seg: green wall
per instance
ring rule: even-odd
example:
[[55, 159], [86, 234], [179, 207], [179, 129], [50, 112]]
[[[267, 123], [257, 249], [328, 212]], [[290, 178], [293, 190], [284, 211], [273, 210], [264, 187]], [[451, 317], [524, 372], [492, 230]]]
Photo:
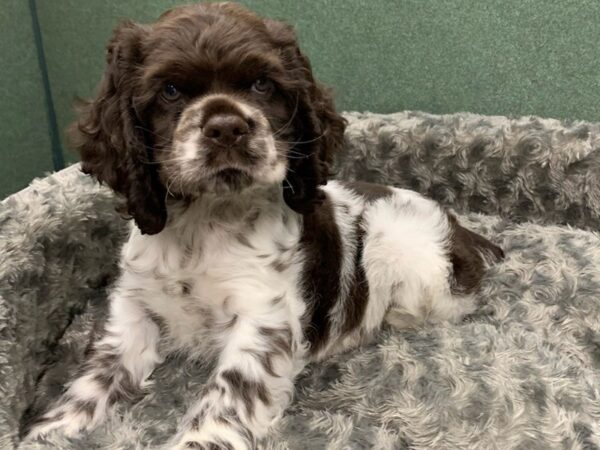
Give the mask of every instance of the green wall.
[[[336, 88], [339, 109], [389, 112], [407, 109], [417, 109], [437, 113], [468, 111], [487, 114], [526, 115], [531, 114], [560, 118], [574, 118], [600, 121], [600, 109], [596, 107], [600, 96], [600, 0], [261, 0], [241, 1], [263, 14], [284, 19], [296, 25], [304, 48], [311, 58], [318, 77]], [[104, 62], [104, 46], [116, 22], [124, 17], [149, 22], [166, 8], [181, 2], [171, 0], [37, 0], [48, 64], [48, 68], [60, 129], [64, 128], [73, 118], [71, 105], [75, 96], [91, 96], [99, 79]]]
[[0, 198], [26, 186], [32, 178], [52, 169], [51, 147], [45, 108], [45, 102], [28, 5], [26, 0], [1, 0], [0, 15]]

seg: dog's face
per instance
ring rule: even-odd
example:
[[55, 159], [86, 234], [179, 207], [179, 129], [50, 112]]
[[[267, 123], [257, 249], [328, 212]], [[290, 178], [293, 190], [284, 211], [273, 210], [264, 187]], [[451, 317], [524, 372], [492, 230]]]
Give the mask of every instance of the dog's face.
[[97, 98], [85, 107], [74, 133], [85, 173], [91, 173], [126, 198], [128, 210], [144, 233], [158, 233], [166, 223], [166, 202], [167, 197], [186, 198], [207, 195], [236, 195], [243, 190], [255, 185], [284, 184], [284, 197], [291, 208], [301, 213], [309, 213], [319, 200], [318, 184], [325, 184], [333, 155], [341, 146], [345, 121], [336, 113], [330, 94], [314, 80], [308, 60], [299, 50], [293, 30], [285, 24], [260, 18], [238, 5], [224, 3], [186, 6], [167, 11], [154, 25], [121, 24], [108, 46], [107, 67]]
[[236, 8], [184, 9], [171, 12], [155, 26], [147, 40], [147, 55], [142, 76], [143, 90], [153, 92], [147, 109], [153, 136], [154, 157], [160, 164], [159, 171], [162, 183], [175, 195], [194, 195], [206, 192], [225, 193], [239, 190], [256, 183], [282, 183], [286, 175], [289, 144], [294, 138], [294, 127], [289, 122], [294, 112], [294, 102], [289, 87], [291, 73], [287, 70], [280, 47], [261, 19]]

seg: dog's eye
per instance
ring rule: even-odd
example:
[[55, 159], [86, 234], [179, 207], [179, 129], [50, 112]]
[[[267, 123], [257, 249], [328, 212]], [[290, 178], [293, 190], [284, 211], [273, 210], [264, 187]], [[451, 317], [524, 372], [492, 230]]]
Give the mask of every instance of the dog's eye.
[[175, 85], [171, 83], [167, 83], [164, 88], [163, 91], [163, 95], [165, 99], [172, 101], [178, 99], [181, 95], [179, 91], [175, 86]]
[[260, 94], [265, 94], [269, 92], [272, 88], [273, 86], [273, 82], [267, 78], [266, 77], [262, 77], [260, 78], [259, 78], [253, 83], [252, 88], [253, 91]]

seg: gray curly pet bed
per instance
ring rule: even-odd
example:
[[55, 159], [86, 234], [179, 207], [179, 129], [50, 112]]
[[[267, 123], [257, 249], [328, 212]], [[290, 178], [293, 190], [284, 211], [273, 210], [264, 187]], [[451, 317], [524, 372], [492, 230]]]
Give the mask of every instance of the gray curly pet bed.
[[[296, 398], [265, 448], [284, 449], [587, 449], [600, 448], [600, 241], [596, 232], [600, 223], [600, 125], [529, 118], [514, 119], [463, 114], [440, 116], [406, 112], [392, 115], [348, 114], [347, 153], [339, 166], [338, 177], [387, 183], [415, 189], [455, 209], [469, 226], [503, 246], [507, 259], [489, 272], [480, 295], [481, 310], [462, 324], [400, 332], [384, 328], [372, 344], [309, 368], [300, 376]], [[108, 422], [90, 434], [70, 440], [56, 432], [43, 441], [19, 442], [19, 425], [54, 398], [77, 365], [104, 312], [107, 285], [114, 279], [119, 246], [125, 237], [125, 224], [114, 211], [112, 194], [81, 174], [76, 166], [33, 183], [31, 187], [5, 200], [0, 207], [0, 448], [125, 449], [159, 446], [174, 430], [187, 405], [205, 381], [209, 368], [171, 358], [153, 374], [154, 384], [144, 398], [115, 412]]]

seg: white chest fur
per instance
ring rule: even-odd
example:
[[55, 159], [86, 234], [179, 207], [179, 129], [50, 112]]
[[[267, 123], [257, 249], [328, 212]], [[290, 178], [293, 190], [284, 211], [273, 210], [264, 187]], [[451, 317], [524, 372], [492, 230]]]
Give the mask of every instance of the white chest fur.
[[[167, 346], [205, 355], [219, 350], [230, 326], [239, 318], [272, 324], [280, 323], [290, 327], [297, 336], [301, 336], [300, 320], [306, 308], [297, 291], [301, 267], [301, 256], [298, 246], [300, 231], [300, 220], [275, 194], [258, 204], [220, 205], [197, 201], [175, 215], [177, 219], [158, 235], [146, 236], [134, 228], [122, 254], [122, 274], [114, 298], [126, 296], [136, 298], [149, 312], [163, 323]], [[227, 218], [219, 214], [227, 211]]]

